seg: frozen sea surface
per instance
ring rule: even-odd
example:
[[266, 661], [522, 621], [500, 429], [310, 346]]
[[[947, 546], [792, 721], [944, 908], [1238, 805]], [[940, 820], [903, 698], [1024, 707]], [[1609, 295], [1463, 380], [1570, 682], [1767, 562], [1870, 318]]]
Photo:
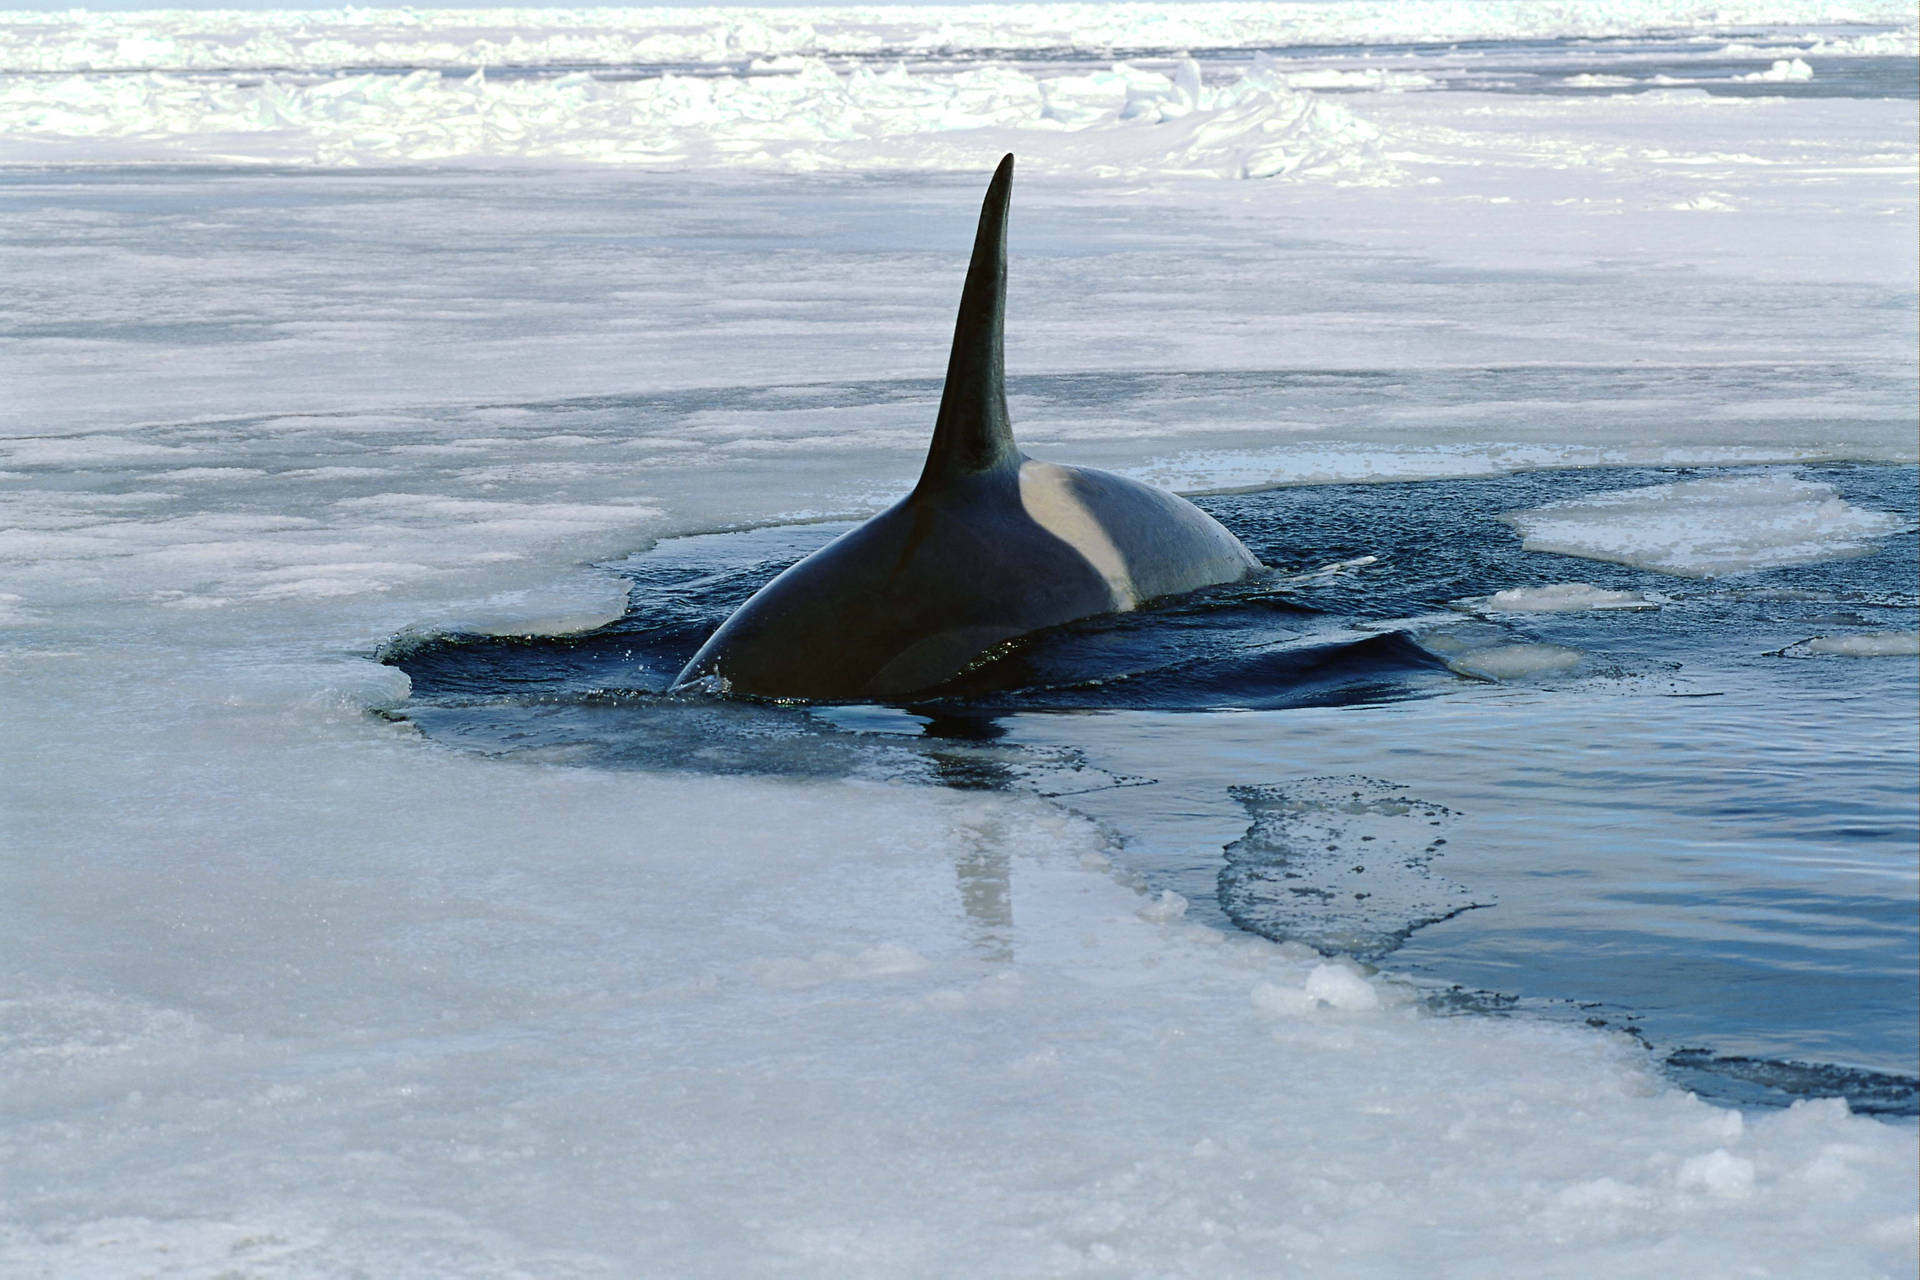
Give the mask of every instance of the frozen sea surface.
[[[846, 526], [817, 524], [672, 540], [613, 569], [632, 581], [632, 611], [618, 623], [575, 637], [402, 636], [384, 651], [413, 681], [408, 718], [439, 738], [500, 757], [526, 752], [583, 765], [769, 776], [856, 777], [1038, 792], [1103, 821], [1150, 884], [1182, 893], [1198, 917], [1431, 978], [1439, 1007], [1511, 1007], [1635, 1027], [1698, 1089], [1735, 1101], [1842, 1095], [1863, 1110], [1913, 1115], [1920, 1100], [1920, 938], [1916, 938], [1915, 664], [1877, 661], [1849, 637], [1917, 634], [1915, 472], [1848, 468], [1804, 476], [1557, 472], [1503, 479], [1278, 490], [1202, 501], [1275, 570], [1255, 582], [1046, 633], [900, 709], [744, 707], [663, 691], [694, 649], [754, 588]], [[1490, 513], [1572, 493], [1591, 505], [1622, 494], [1712, 494], [1740, 524], [1747, 561], [1730, 585], [1529, 553]], [[1745, 498], [1757, 488], [1808, 504], [1769, 525]], [[1715, 527], [1696, 497], [1674, 517], [1680, 536]], [[1366, 776], [1415, 769], [1419, 787]], [[1883, 536], [1862, 547], [1848, 533], [1864, 523]], [[1562, 587], [1549, 579], [1571, 571], [1594, 581]], [[1807, 564], [1781, 569], [1782, 543]]]
[[[0, 955], [0, 1272], [29, 1275], [1481, 1275], [1911, 1275], [1916, 1262], [1915, 1130], [1854, 1079], [1781, 1071], [1788, 1060], [1906, 1079], [1893, 970], [1912, 941], [1909, 790], [1887, 763], [1911, 756], [1915, 170], [1905, 8], [1645, 5], [1238, 6], [697, 14], [9, 15], [0, 65]], [[551, 653], [628, 615], [634, 575], [689, 551], [726, 560], [727, 590], [902, 491], [924, 450], [981, 174], [1018, 150], [1010, 334], [1015, 416], [1028, 449], [1212, 494], [1290, 581], [1227, 612], [1084, 632], [1074, 663], [1202, 643], [1242, 697], [1259, 649], [1273, 706], [1232, 711], [1121, 707], [924, 710], [682, 707], [615, 769], [589, 738], [464, 749], [448, 692], [375, 660], [378, 652]], [[1287, 873], [1400, 911], [1276, 912]], [[1308, 858], [1303, 833], [1394, 852], [1385, 865]], [[1312, 768], [1269, 768], [1289, 734], [1312, 740]], [[1731, 512], [1722, 545], [1685, 537], [1699, 515]], [[555, 718], [635, 713], [569, 695]], [[1197, 706], [1204, 680], [1160, 690]]]

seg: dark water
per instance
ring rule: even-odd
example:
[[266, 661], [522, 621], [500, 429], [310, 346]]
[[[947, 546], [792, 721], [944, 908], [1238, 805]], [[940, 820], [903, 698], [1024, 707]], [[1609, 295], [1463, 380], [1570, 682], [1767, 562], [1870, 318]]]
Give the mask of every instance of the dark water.
[[[1035, 635], [910, 706], [798, 707], [663, 693], [711, 628], [772, 575], [847, 526], [794, 526], [679, 538], [611, 567], [634, 584], [629, 616], [593, 634], [553, 640], [442, 636], [396, 640], [385, 656], [414, 680], [407, 716], [435, 738], [476, 751], [654, 770], [896, 778], [938, 785], [1033, 790], [1103, 822], [1139, 871], [1190, 898], [1195, 916], [1383, 964], [1428, 986], [1435, 1008], [1568, 1018], [1621, 1028], [1644, 1039], [1688, 1088], [1751, 1105], [1838, 1094], [1861, 1110], [1904, 1116], [1920, 1111], [1920, 929], [1916, 925], [1919, 672], [1913, 659], [1804, 656], [1807, 637], [1916, 628], [1920, 557], [1911, 528], [1863, 557], [1704, 581], [1524, 550], [1497, 514], [1589, 492], [1700, 477], [1713, 471], [1640, 469], [1546, 473], [1482, 480], [1294, 488], [1202, 500], [1272, 568], [1265, 578]], [[1550, 614], [1477, 614], [1458, 602], [1504, 589], [1574, 581], [1654, 595], [1657, 609]], [[1856, 505], [1917, 515], [1913, 468], [1804, 467]], [[1488, 680], [1476, 654], [1546, 654], [1535, 673]]]

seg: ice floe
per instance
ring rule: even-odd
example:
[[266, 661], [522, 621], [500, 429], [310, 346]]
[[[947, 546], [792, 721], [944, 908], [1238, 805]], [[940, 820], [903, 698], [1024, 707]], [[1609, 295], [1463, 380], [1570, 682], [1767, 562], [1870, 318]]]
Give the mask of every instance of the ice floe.
[[1803, 480], [1782, 471], [1763, 474], [1719, 477], [1602, 493], [1501, 516], [1521, 535], [1525, 549], [1621, 563], [1687, 577], [1722, 576], [1864, 554], [1874, 549], [1874, 539], [1906, 527], [1901, 517], [1849, 505], [1830, 485]]
[[1908, 631], [1878, 631], [1813, 637], [1788, 646], [1779, 652], [1784, 655], [1797, 657], [1821, 655], [1851, 657], [1908, 657], [1920, 655], [1920, 633]]
[[1565, 672], [1577, 667], [1584, 656], [1579, 650], [1560, 645], [1528, 643], [1511, 643], [1468, 648], [1448, 658], [1448, 666], [1457, 673], [1483, 679], [1509, 681]]
[[1559, 612], [1601, 610], [1639, 610], [1659, 607], [1660, 602], [1639, 591], [1603, 589], [1587, 583], [1574, 582], [1535, 587], [1519, 587], [1502, 590], [1489, 596], [1462, 603], [1494, 612]]

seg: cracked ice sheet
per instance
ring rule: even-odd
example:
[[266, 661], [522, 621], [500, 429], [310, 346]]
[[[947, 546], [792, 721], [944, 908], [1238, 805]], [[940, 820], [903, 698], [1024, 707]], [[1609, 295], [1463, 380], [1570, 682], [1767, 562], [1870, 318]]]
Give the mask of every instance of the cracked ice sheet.
[[[5, 737], [9, 806], [47, 860], [9, 864], [5, 1154], [7, 1270], [81, 1277], [173, 1264], [183, 1272], [627, 1275], [636, 1267], [682, 1275], [1138, 1272], [1161, 1274], [1470, 1274], [1493, 1258], [1518, 1275], [1651, 1275], [1770, 1266], [1795, 1275], [1900, 1268], [1912, 1248], [1911, 1133], [1819, 1103], [1745, 1119], [1664, 1087], [1628, 1043], [1558, 1026], [1418, 1014], [1400, 990], [1309, 954], [1188, 924], [1108, 868], [1098, 832], [1039, 803], [877, 786], [653, 778], [491, 762], [438, 751], [339, 705], [293, 702], [209, 671], [106, 645], [88, 654], [16, 654], [36, 740]], [[67, 689], [85, 681], [101, 696], [77, 707]]]

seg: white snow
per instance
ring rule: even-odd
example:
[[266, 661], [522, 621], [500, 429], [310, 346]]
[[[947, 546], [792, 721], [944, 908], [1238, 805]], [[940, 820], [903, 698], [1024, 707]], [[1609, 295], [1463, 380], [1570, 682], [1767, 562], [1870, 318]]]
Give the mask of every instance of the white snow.
[[[1915, 1134], [1823, 1102], [1743, 1118], [1674, 1090], [1629, 1040], [1522, 1020], [1431, 1017], [1396, 978], [1197, 924], [1178, 894], [1131, 882], [1104, 832], [1036, 799], [872, 784], [608, 772], [464, 754], [366, 712], [406, 706], [408, 679], [369, 657], [396, 633], [572, 633], [613, 615], [624, 587], [593, 565], [677, 532], [870, 511], [909, 484], [931, 419], [980, 173], [1008, 145], [1020, 149], [1009, 333], [1015, 419], [1034, 452], [1200, 487], [1495, 474], [1538, 466], [1912, 459], [1913, 146], [1909, 103], [1456, 93], [1360, 56], [1186, 63], [1183, 49], [1690, 31], [1704, 58], [1765, 24], [1792, 24], [1809, 61], [1847, 56], [1811, 28], [1860, 21], [1897, 30], [1832, 34], [1866, 56], [1908, 48], [1912, 14], [1896, 5], [1642, 3], [1049, 6], [956, 9], [14, 14], [0, 20], [0, 158], [0, 278], [7, 280], [0, 445], [0, 1274], [67, 1276], [1432, 1275], [1912, 1274]], [[1815, 484], [1780, 473], [1670, 485], [1533, 516], [1591, 549], [1721, 567], [1861, 549], [1889, 526]], [[678, 63], [674, 78], [508, 77], [500, 67]], [[1456, 660], [1524, 676], [1579, 657], [1544, 645], [1504, 657], [1467, 644]], [[1731, 209], [1707, 219], [1671, 207], [1716, 192]]]
[[1627, 564], [1686, 577], [1714, 577], [1864, 554], [1874, 548], [1873, 539], [1907, 527], [1901, 517], [1848, 504], [1829, 486], [1776, 471], [1606, 492], [1501, 516], [1519, 532], [1525, 549]]

